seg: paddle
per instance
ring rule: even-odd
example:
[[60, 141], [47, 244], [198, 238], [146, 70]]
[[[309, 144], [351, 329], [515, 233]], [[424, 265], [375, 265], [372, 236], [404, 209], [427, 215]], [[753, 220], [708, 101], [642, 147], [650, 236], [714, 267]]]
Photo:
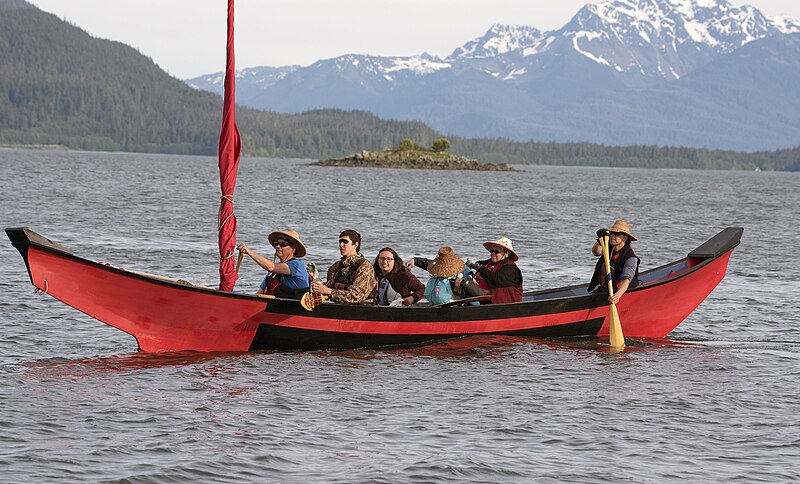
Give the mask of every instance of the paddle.
[[235, 271], [238, 275], [239, 270], [243, 260], [244, 252], [240, 251], [239, 250], [238, 259], [235, 267]]
[[[615, 303], [610, 304], [609, 341], [611, 348], [621, 349], [625, 347], [624, 335], [622, 331], [620, 318]], [[607, 280], [609, 297], [613, 296], [613, 283], [611, 273], [609, 250], [609, 236], [607, 232], [602, 236], [602, 244], [603, 254], [607, 276]]]
[[311, 292], [307, 292], [301, 297], [300, 302], [301, 306], [308, 311], [312, 311], [328, 299], [328, 295], [319, 294]]

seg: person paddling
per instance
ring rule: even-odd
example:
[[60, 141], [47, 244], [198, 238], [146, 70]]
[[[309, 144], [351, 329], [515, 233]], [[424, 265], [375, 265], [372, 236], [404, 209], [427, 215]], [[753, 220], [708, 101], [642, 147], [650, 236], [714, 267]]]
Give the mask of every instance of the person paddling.
[[627, 221], [619, 219], [608, 229], [600, 229], [597, 233], [598, 238], [592, 246], [592, 254], [599, 257], [587, 290], [591, 292], [598, 288], [598, 290], [607, 290], [606, 281], [606, 271], [602, 245], [599, 239], [608, 234], [610, 251], [609, 255], [614, 293], [609, 299], [610, 303], [617, 304], [626, 291], [638, 285], [638, 272], [640, 260], [631, 247], [631, 242], [638, 240], [631, 232], [630, 227]]
[[246, 244], [242, 243], [237, 247], [240, 252], [249, 256], [260, 266], [268, 271], [257, 294], [273, 295], [277, 297], [298, 299], [309, 289], [309, 282], [307, 268], [304, 262], [300, 259], [306, 255], [306, 249], [297, 232], [293, 230], [286, 230], [269, 233], [268, 240], [275, 250], [274, 261], [269, 259], [248, 248]]

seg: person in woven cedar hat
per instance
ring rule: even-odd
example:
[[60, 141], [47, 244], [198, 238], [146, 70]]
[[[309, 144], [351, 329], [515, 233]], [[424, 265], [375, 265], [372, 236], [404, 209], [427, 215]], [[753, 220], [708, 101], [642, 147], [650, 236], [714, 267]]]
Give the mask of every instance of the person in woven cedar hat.
[[608, 233], [609, 239], [609, 255], [614, 292], [613, 296], [609, 297], [609, 303], [617, 304], [626, 291], [638, 286], [638, 271], [640, 260], [631, 247], [631, 242], [638, 240], [631, 232], [630, 227], [627, 221], [619, 219], [608, 229], [601, 229], [596, 232], [598, 237], [592, 248], [592, 254], [599, 257], [587, 290], [592, 293], [595, 289], [607, 291], [606, 278], [606, 270], [600, 238]]
[[274, 247], [275, 253], [273, 261], [248, 248], [246, 244], [242, 243], [237, 247], [240, 252], [248, 255], [260, 266], [268, 271], [257, 293], [271, 295], [284, 298], [299, 298], [309, 289], [309, 282], [307, 268], [301, 258], [306, 255], [306, 249], [297, 232], [293, 230], [276, 231], [269, 234], [268, 241]]
[[[427, 270], [432, 276], [426, 285], [425, 298], [433, 305], [443, 304], [451, 301], [455, 292], [458, 296], [458, 291], [455, 287], [465, 268], [465, 263], [455, 253], [451, 247], [445, 246], [439, 248], [436, 258], [432, 260], [420, 257], [411, 257], [405, 265], [409, 269], [417, 267]], [[463, 297], [468, 295], [459, 294]], [[481, 295], [481, 293], [471, 295]]]
[[[522, 301], [523, 279], [520, 269], [516, 264], [518, 256], [513, 247], [512, 241], [506, 237], [501, 237], [497, 240], [485, 242], [483, 247], [490, 253], [490, 258], [470, 263], [470, 268], [476, 271], [474, 281], [479, 287], [492, 296], [491, 303], [496, 304], [518, 302]], [[466, 289], [471, 282], [468, 277], [462, 284]]]

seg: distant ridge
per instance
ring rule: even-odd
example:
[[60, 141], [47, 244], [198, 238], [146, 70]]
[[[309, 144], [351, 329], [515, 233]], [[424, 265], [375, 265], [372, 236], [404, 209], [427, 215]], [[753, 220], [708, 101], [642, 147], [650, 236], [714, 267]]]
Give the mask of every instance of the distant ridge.
[[[627, 145], [632, 144], [674, 145], [751, 151], [793, 147], [800, 144], [800, 84], [780, 81], [797, 77], [799, 21], [786, 16], [768, 17], [750, 5], [736, 6], [724, 0], [608, 0], [585, 5], [560, 29], [545, 32], [527, 25], [494, 25], [483, 35], [465, 43], [444, 60], [424, 54], [410, 57], [386, 57], [352, 54], [317, 61], [308, 67], [271, 67], [269, 79], [256, 75], [240, 79], [243, 102], [256, 108], [296, 114], [310, 108], [360, 109], [391, 119], [415, 119], [451, 136]], [[220, 93], [218, 74], [188, 80], [193, 86]]]
[[[122, 43], [98, 39], [48, 13], [16, 0], [0, 0], [0, 146], [29, 145], [58, 145], [73, 149], [202, 154], [215, 155], [221, 120], [221, 98], [211, 93], [199, 91], [166, 74], [150, 59]], [[364, 111], [316, 109], [299, 114], [285, 115], [238, 107], [236, 116], [243, 139], [243, 155], [306, 158], [334, 158], [364, 150], [377, 151], [398, 145], [404, 138], [428, 147], [440, 134], [421, 122], [386, 120]], [[452, 153], [493, 163], [731, 169], [800, 170], [800, 148], [752, 154], [676, 147], [639, 145], [619, 147], [587, 143], [514, 142], [504, 137], [477, 139], [450, 137]], [[426, 57], [399, 63], [411, 69], [436, 70], [441, 66], [435, 59]], [[453, 99], [463, 95], [464, 83], [453, 87]], [[483, 102], [504, 95], [502, 82], [498, 82], [498, 90]], [[469, 73], [464, 75], [478, 86], [483, 78]], [[779, 40], [771, 48], [779, 56], [782, 48]], [[477, 117], [471, 120], [479, 128], [484, 121]], [[767, 56], [765, 66], [771, 65]]]
[[[75, 149], [202, 154], [216, 154], [221, 120], [221, 101], [218, 96], [192, 88], [166, 73], [151, 60], [127, 45], [98, 38], [20, 0], [0, 0], [0, 144], [61, 145]], [[421, 123], [380, 120], [372, 114], [319, 110], [297, 115], [283, 115], [240, 108], [237, 113], [246, 155], [317, 157], [338, 156], [364, 149], [382, 149], [410, 137], [429, 144], [435, 137], [434, 131]]]

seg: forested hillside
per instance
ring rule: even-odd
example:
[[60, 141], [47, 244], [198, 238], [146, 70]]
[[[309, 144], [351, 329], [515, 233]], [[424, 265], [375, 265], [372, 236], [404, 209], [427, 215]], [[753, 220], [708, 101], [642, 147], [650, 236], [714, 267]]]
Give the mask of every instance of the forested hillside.
[[[221, 99], [214, 94], [195, 90], [164, 72], [150, 59], [122, 43], [93, 38], [85, 32], [20, 0], [0, 0], [0, 145], [62, 145], [71, 149], [200, 154], [215, 154], [221, 121]], [[362, 150], [379, 150], [397, 146], [405, 138], [427, 147], [441, 135], [422, 123], [384, 120], [362, 111], [315, 110], [293, 116], [238, 107], [237, 116], [245, 156], [328, 158], [344, 156]], [[452, 152], [489, 162], [612, 166], [800, 170], [800, 149], [751, 154], [682, 148], [646, 146], [616, 147], [584, 143], [513, 142], [505, 139], [467, 139], [452, 137]]]

